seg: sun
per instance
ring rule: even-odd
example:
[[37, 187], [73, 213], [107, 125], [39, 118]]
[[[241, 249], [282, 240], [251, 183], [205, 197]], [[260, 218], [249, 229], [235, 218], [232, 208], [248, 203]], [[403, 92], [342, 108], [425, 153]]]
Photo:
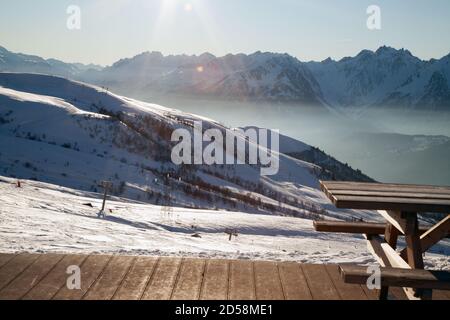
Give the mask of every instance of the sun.
[[[156, 18], [152, 22], [153, 25], [151, 39], [152, 42], [167, 41], [167, 37], [165, 38], [161, 36], [167, 30], [182, 23], [194, 25], [198, 25], [201, 30], [200, 31], [205, 37], [205, 47], [209, 51], [233, 51], [232, 48], [229, 48], [230, 44], [225, 44], [219, 40], [217, 36], [220, 32], [216, 21], [211, 13], [211, 4], [204, 0], [159, 0], [159, 10]], [[196, 70], [200, 73], [203, 71]], [[183, 32], [183, 30], [179, 30], [179, 32]]]

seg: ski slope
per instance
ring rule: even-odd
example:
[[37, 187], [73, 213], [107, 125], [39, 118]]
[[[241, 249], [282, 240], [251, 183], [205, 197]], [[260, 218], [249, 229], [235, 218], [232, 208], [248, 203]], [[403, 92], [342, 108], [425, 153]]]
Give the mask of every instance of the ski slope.
[[[101, 195], [34, 181], [22, 181], [21, 188], [17, 188], [15, 179], [0, 176], [0, 252], [38, 252], [99, 254], [103, 253], [157, 256], [168, 256], [295, 261], [306, 263], [343, 263], [348, 262], [366, 264], [374, 263], [372, 256], [368, 253], [364, 238], [357, 236], [314, 232], [311, 220], [297, 218], [224, 211], [200, 210], [177, 208], [163, 210], [162, 207], [134, 202], [125, 199], [115, 198], [107, 202], [107, 214], [104, 219], [96, 217], [101, 207]], [[425, 256], [426, 266], [441, 269], [450, 267], [450, 241], [444, 241]], [[231, 241], [226, 231], [236, 232]]]
[[[201, 165], [180, 167], [173, 164], [170, 158], [170, 152], [174, 144], [170, 139], [172, 131], [179, 128], [193, 131], [192, 122], [201, 121], [204, 129], [217, 129], [225, 135], [229, 134], [247, 144], [254, 144], [233, 128], [227, 128], [216, 121], [177, 110], [120, 96], [101, 88], [57, 77], [35, 74], [0, 73], [0, 175], [42, 181], [81, 190], [98, 192], [98, 181], [107, 180], [114, 182], [113, 194], [127, 198], [157, 204], [164, 204], [165, 188], [170, 187], [172, 205], [194, 208], [231, 210], [242, 212], [310, 217], [321, 215], [341, 219], [352, 216], [366, 219], [371, 217], [372, 213], [336, 210], [319, 189], [319, 178], [326, 178], [322, 174], [332, 175], [316, 165], [287, 156], [287, 152], [302, 152], [312, 147], [283, 135], [280, 139], [279, 172], [272, 176], [260, 176], [260, 166], [244, 165]], [[243, 157], [245, 151], [240, 150], [232, 157]], [[172, 177], [168, 184], [162, 185], [168, 174]]]

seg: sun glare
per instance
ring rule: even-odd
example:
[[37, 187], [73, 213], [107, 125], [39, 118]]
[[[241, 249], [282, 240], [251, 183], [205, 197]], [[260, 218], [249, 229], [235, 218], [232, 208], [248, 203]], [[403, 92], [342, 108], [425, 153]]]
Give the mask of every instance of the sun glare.
[[202, 66], [197, 66], [197, 68], [196, 68], [198, 73], [202, 73], [204, 71], [204, 67]]
[[[215, 20], [213, 17], [209, 3], [204, 0], [160, 0], [159, 11], [157, 18], [154, 22], [151, 39], [153, 44], [154, 43], [165, 41], [166, 31], [175, 27], [180, 28], [182, 23], [197, 25], [200, 25], [200, 34], [206, 38], [203, 51], [209, 50], [219, 52], [228, 50], [230, 52], [229, 44], [225, 45], [217, 40], [218, 29]], [[183, 18], [183, 16], [189, 16], [189, 19]]]

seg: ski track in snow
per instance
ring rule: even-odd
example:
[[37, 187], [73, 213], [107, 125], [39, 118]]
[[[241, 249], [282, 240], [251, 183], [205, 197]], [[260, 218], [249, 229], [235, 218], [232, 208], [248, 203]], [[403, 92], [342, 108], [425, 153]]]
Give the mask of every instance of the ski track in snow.
[[[0, 177], [0, 251], [7, 253], [27, 252], [48, 253], [114, 254], [133, 255], [199, 257], [208, 258], [247, 259], [282, 261], [294, 261], [306, 263], [351, 263], [370, 264], [375, 262], [367, 250], [365, 241], [362, 237], [340, 234], [320, 233], [313, 230], [312, 221], [298, 218], [220, 211], [173, 208], [171, 215], [162, 214], [161, 207], [115, 198], [107, 202], [107, 213], [104, 219], [96, 217], [101, 207], [101, 195], [33, 181], [22, 181], [22, 188], [17, 188], [14, 179]], [[450, 266], [450, 241], [446, 240], [433, 248], [432, 252], [425, 255], [426, 266], [444, 270]], [[237, 231], [238, 236], [229, 241], [226, 229]], [[197, 233], [201, 238], [192, 236]]]

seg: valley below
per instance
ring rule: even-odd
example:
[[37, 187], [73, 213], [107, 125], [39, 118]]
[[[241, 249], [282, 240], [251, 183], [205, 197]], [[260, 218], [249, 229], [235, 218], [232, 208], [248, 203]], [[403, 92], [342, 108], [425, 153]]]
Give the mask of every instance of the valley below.
[[[379, 182], [442, 185], [450, 185], [450, 172], [448, 162], [450, 155], [450, 111], [440, 110], [413, 110], [402, 108], [393, 108], [351, 109], [330, 110], [322, 107], [305, 105], [254, 103], [222, 102], [207, 100], [196, 100], [183, 98], [155, 97], [156, 102], [166, 105], [175, 105], [182, 110], [221, 120], [225, 125], [237, 127], [250, 125], [278, 129], [286, 135], [313, 145], [352, 167], [361, 171]], [[233, 116], [239, 112], [239, 117]]]

